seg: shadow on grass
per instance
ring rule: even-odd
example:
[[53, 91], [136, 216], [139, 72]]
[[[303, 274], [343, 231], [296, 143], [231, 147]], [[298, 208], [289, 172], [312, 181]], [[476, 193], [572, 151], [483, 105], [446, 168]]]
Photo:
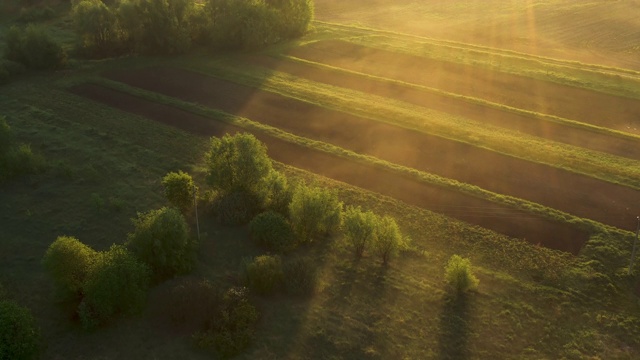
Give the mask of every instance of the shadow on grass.
[[447, 293], [444, 298], [444, 302], [439, 321], [440, 332], [438, 341], [439, 345], [439, 359], [469, 359], [468, 341], [470, 336], [470, 329], [469, 322], [471, 306], [471, 300], [469, 296], [465, 294]]

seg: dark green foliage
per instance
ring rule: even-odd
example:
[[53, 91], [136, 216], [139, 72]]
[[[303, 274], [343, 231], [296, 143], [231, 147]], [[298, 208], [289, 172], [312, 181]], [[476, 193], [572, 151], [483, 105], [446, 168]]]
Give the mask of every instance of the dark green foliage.
[[342, 208], [343, 204], [338, 199], [337, 194], [326, 189], [314, 187], [298, 186], [294, 192], [289, 208], [289, 212], [292, 226], [300, 241], [306, 242], [310, 242], [320, 237], [335, 231], [340, 228], [342, 217]]
[[212, 138], [210, 150], [207, 154], [207, 164], [208, 170], [207, 181], [210, 186], [223, 193], [228, 193], [236, 191], [254, 194], [264, 199], [266, 195], [267, 180], [273, 171], [272, 161], [268, 156], [266, 146], [251, 134], [243, 133], [232, 136], [227, 134], [220, 138]]
[[373, 246], [373, 249], [376, 255], [380, 257], [384, 264], [387, 264], [391, 257], [397, 256], [400, 250], [404, 246], [402, 235], [394, 219], [388, 216], [383, 217], [378, 219], [376, 229]]
[[52, 277], [56, 285], [57, 291], [63, 298], [72, 297], [80, 297], [82, 293], [82, 288], [87, 275], [98, 254], [95, 250], [84, 244], [75, 238], [66, 236], [60, 236], [50, 245], [45, 254], [43, 260], [43, 265]]
[[123, 51], [122, 31], [119, 27], [116, 13], [99, 0], [82, 0], [73, 6], [71, 14], [75, 30], [80, 39], [80, 45], [82, 52], [93, 57], [102, 57], [116, 54]]
[[174, 325], [183, 326], [199, 330], [212, 328], [220, 316], [220, 312], [222, 311], [223, 301], [222, 293], [217, 290], [209, 280], [183, 279], [172, 288], [167, 300], [166, 306], [163, 310], [170, 318]]
[[268, 211], [257, 216], [250, 222], [250, 232], [252, 239], [258, 243], [258, 245], [265, 247], [270, 250], [280, 252], [284, 252], [293, 248], [295, 244], [295, 239], [291, 227], [284, 216], [276, 212]]
[[177, 172], [171, 172], [166, 175], [165, 176], [162, 181], [165, 196], [173, 206], [179, 209], [184, 213], [194, 206], [194, 199], [197, 194], [197, 189], [194, 184], [192, 177], [184, 172], [181, 171]]
[[119, 315], [128, 315], [140, 312], [145, 304], [149, 285], [150, 271], [145, 264], [138, 262], [135, 256], [122, 246], [114, 245], [106, 252], [100, 253], [90, 270], [83, 287], [84, 296], [78, 310], [83, 326], [88, 329], [94, 328], [107, 322]]
[[213, 208], [219, 222], [224, 225], [235, 226], [247, 224], [254, 217], [260, 212], [260, 207], [261, 199], [255, 195], [250, 193], [239, 191], [234, 191], [229, 193], [219, 195], [214, 199]]
[[11, 130], [4, 117], [0, 116], [0, 182], [24, 175], [38, 172], [44, 165], [44, 161], [41, 157], [34, 154], [29, 145], [21, 144], [17, 143]]
[[29, 310], [11, 301], [5, 300], [0, 300], [0, 360], [14, 360], [33, 359], [37, 358], [40, 349], [40, 333], [38, 329], [34, 318]]
[[267, 195], [266, 204], [266, 209], [277, 212], [288, 218], [289, 211], [289, 207], [292, 197], [292, 190], [288, 183], [287, 178], [282, 174], [276, 171], [272, 171], [268, 176], [266, 180], [266, 191]]
[[295, 258], [284, 263], [283, 270], [285, 282], [285, 287], [288, 294], [299, 296], [307, 296], [311, 295], [315, 292], [317, 284], [317, 269], [314, 263], [309, 258]]
[[188, 273], [193, 268], [195, 261], [195, 244], [189, 237], [188, 227], [184, 218], [178, 210], [167, 207], [139, 214], [137, 218], [133, 220], [136, 229], [128, 237], [127, 247], [143, 262], [148, 265], [153, 272], [155, 279], [162, 280], [178, 274]]
[[280, 288], [283, 282], [283, 272], [281, 260], [279, 256], [263, 255], [257, 257], [251, 261], [245, 260], [243, 264], [243, 275], [244, 281], [250, 289], [261, 295], [265, 295], [272, 294]]
[[445, 268], [445, 280], [450, 287], [458, 293], [463, 293], [468, 291], [477, 289], [479, 281], [473, 274], [471, 267], [471, 263], [469, 259], [463, 258], [458, 255], [453, 255], [448, 262]]
[[62, 46], [51, 37], [43, 27], [30, 24], [24, 29], [13, 27], [6, 33], [6, 41], [5, 56], [8, 60], [18, 62], [23, 64], [27, 67], [33, 69], [54, 69], [66, 66], [67, 55]]
[[248, 292], [246, 288], [232, 288], [225, 293], [223, 300], [223, 307], [219, 315], [218, 321], [210, 328], [205, 331], [194, 334], [197, 345], [204, 348], [213, 348], [224, 358], [233, 357], [249, 346], [254, 336], [255, 330], [255, 325], [258, 319], [258, 312], [254, 305], [251, 304], [248, 297]]
[[18, 75], [22, 74], [26, 72], [26, 68], [23, 64], [5, 59], [0, 59], [0, 85], [7, 83], [14, 77]]
[[18, 21], [25, 23], [36, 22], [52, 19], [55, 15], [55, 11], [51, 7], [47, 6], [40, 6], [36, 7], [30, 7], [22, 8], [19, 13]]
[[371, 246], [375, 239], [378, 227], [379, 218], [372, 211], [362, 211], [360, 207], [348, 207], [344, 214], [343, 227], [346, 238], [350, 243], [357, 257], [361, 257], [367, 246]]

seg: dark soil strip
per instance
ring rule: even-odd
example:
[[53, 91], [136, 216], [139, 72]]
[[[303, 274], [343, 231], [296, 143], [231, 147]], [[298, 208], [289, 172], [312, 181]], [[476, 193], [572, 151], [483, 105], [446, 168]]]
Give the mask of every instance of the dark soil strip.
[[289, 54], [297, 57], [346, 69], [440, 89], [449, 92], [483, 99], [497, 103], [601, 126], [640, 135], [640, 101], [534, 79], [485, 69], [477, 67], [430, 59], [388, 51], [365, 47], [337, 40], [330, 40], [292, 49]]
[[[269, 154], [274, 160], [404, 201], [409, 204], [436, 211], [452, 217], [514, 237], [526, 239], [532, 243], [577, 254], [588, 238], [587, 234], [567, 224], [554, 222], [456, 192], [439, 188], [390, 171], [382, 170], [319, 151], [300, 146], [262, 134], [257, 133], [256, 136], [267, 145]], [[159, 104], [95, 85], [84, 85], [70, 89], [74, 93], [121, 110], [129, 112], [200, 135], [209, 136], [220, 136], [226, 133], [244, 132], [246, 130], [171, 107]]]
[[551, 167], [522, 160], [480, 148], [380, 122], [374, 121], [327, 109], [272, 93], [180, 69], [164, 68], [153, 68], [134, 71], [116, 71], [105, 75], [111, 79], [187, 101], [199, 103], [279, 128], [297, 135], [325, 142], [360, 153], [370, 155], [397, 164], [475, 185], [494, 192], [524, 199], [582, 217], [630, 230], [635, 226], [636, 216], [640, 211], [640, 191]]
[[640, 140], [615, 137], [581, 128], [573, 127], [538, 119], [469, 102], [462, 100], [401, 85], [347, 73], [340, 73], [327, 69], [319, 68], [295, 62], [280, 60], [265, 56], [254, 56], [238, 59], [248, 63], [287, 73], [295, 76], [318, 82], [350, 89], [407, 102], [424, 107], [462, 117], [482, 123], [489, 124], [518, 131], [535, 136], [580, 147], [634, 159], [640, 159]]

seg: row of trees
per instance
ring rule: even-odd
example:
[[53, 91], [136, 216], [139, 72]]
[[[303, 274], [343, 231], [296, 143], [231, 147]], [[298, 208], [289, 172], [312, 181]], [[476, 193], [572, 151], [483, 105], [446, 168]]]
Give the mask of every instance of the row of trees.
[[186, 52], [195, 44], [213, 48], [237, 48], [252, 49], [299, 36], [304, 33], [313, 17], [313, 4], [311, 0], [205, 0], [203, 4], [194, 0], [121, 0], [110, 6], [99, 0], [81, 0], [72, 8], [72, 17], [75, 29], [81, 40], [80, 48], [84, 49], [86, 54], [95, 57], [103, 57], [132, 52], [146, 54], [172, 54]]

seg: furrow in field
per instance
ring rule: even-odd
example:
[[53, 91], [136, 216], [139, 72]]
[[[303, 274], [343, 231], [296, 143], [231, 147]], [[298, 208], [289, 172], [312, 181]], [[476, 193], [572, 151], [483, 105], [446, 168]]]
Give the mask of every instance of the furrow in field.
[[348, 72], [342, 72], [316, 66], [311, 66], [298, 62], [282, 60], [264, 56], [255, 56], [242, 58], [248, 63], [313, 81], [403, 101], [479, 122], [514, 130], [558, 142], [633, 159], [640, 159], [640, 140], [618, 136], [614, 137], [610, 135], [583, 128], [564, 125], [559, 123], [483, 105], [440, 93], [425, 90], [385, 79], [377, 79]]
[[[380, 169], [370, 165], [352, 161], [332, 154], [302, 146], [254, 131], [254, 135], [267, 145], [268, 153], [274, 160], [343, 182], [398, 199], [409, 204], [431, 210], [517, 238], [521, 238], [536, 244], [577, 254], [588, 238], [587, 234], [565, 223], [554, 222], [522, 211], [516, 211], [512, 208], [422, 182], [392, 171]], [[221, 136], [226, 133], [234, 133], [247, 131], [241, 128], [165, 105], [142, 99], [120, 92], [95, 85], [86, 84], [70, 89], [73, 93], [105, 104], [120, 110], [132, 113], [197, 134], [207, 136]]]
[[640, 205], [640, 192], [633, 189], [547, 166], [526, 161], [462, 143], [320, 107], [301, 101], [189, 71], [173, 68], [148, 68], [134, 71], [113, 71], [104, 75], [113, 80], [187, 101], [198, 103], [278, 128], [296, 135], [321, 141], [359, 153], [372, 156], [393, 163], [477, 186], [496, 193], [509, 195], [624, 229], [630, 229], [635, 223], [635, 217]]
[[634, 134], [640, 134], [640, 101], [534, 79], [471, 66], [372, 48], [337, 40], [330, 40], [313, 43], [291, 49], [289, 55], [308, 60], [354, 71], [440, 89], [448, 92], [472, 97], [544, 114], [548, 114]]

